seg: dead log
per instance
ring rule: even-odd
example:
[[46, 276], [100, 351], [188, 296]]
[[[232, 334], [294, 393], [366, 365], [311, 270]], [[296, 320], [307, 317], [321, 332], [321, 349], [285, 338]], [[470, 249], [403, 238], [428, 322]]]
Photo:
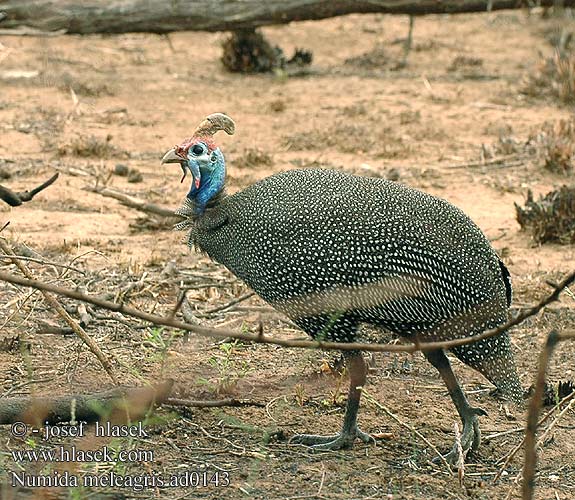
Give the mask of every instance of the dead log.
[[[0, 0], [0, 24], [3, 34], [7, 34], [7, 28], [25, 28], [49, 32], [60, 30], [73, 34], [141, 32], [166, 33], [177, 31], [233, 31], [306, 20], [315, 20], [356, 13], [375, 13], [416, 15], [483, 12], [489, 10], [516, 9], [531, 3], [523, 0], [318, 0], [180, 0], [176, 1], [122, 0], [111, 2], [104, 0]], [[555, 5], [557, 0], [539, 0], [537, 4], [546, 7]], [[568, 7], [575, 6], [575, 0], [563, 0], [563, 6]]]
[[215, 400], [190, 400], [174, 398], [167, 398], [165, 404], [169, 406], [191, 408], [201, 408], [224, 407], [237, 407], [248, 406], [265, 407], [265, 403], [249, 400], [240, 400], [232, 398], [231, 399]]
[[98, 393], [49, 397], [28, 397], [0, 398], [0, 424], [10, 424], [20, 422], [40, 426], [47, 422], [49, 425], [72, 421], [72, 411], [76, 422], [93, 422], [103, 420], [119, 423], [130, 421], [136, 421], [146, 415], [150, 409], [162, 404], [168, 397], [173, 386], [173, 380], [168, 380], [163, 383], [152, 387], [138, 388], [119, 387]]

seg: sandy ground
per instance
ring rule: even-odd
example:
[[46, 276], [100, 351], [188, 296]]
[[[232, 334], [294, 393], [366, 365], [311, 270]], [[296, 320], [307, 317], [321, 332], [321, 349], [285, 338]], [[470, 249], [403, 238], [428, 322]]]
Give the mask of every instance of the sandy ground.
[[[376, 15], [347, 17], [264, 29], [266, 35], [290, 54], [297, 46], [312, 50], [315, 60], [306, 75], [241, 75], [227, 74], [219, 61], [224, 34], [180, 33], [166, 37], [142, 35], [37, 38], [0, 36], [0, 164], [5, 184], [15, 190], [28, 189], [60, 170], [59, 181], [31, 202], [12, 210], [0, 204], [0, 226], [11, 221], [1, 235], [29, 255], [75, 267], [78, 271], [29, 263], [39, 277], [64, 286], [81, 286], [91, 293], [108, 293], [146, 311], [167, 312], [176, 302], [179, 285], [190, 286], [188, 298], [198, 316], [248, 291], [225, 270], [187, 249], [179, 234], [160, 221], [88, 189], [101, 184], [173, 209], [179, 204], [188, 187], [178, 183], [180, 169], [158, 164], [163, 153], [190, 133], [201, 118], [215, 111], [227, 112], [238, 123], [235, 137], [217, 136], [229, 164], [228, 187], [232, 192], [280, 170], [313, 166], [337, 168], [359, 174], [391, 177], [449, 200], [468, 213], [485, 232], [510, 269], [515, 289], [514, 310], [527, 306], [549, 292], [548, 279], [557, 280], [574, 267], [574, 246], [536, 246], [515, 220], [514, 202], [523, 203], [528, 188], [538, 195], [567, 182], [566, 177], [545, 171], [536, 156], [523, 156], [520, 162], [480, 165], [483, 150], [497, 157], [500, 136], [525, 141], [545, 123], [570, 117], [573, 110], [552, 99], [524, 95], [525, 82], [552, 48], [545, 38], [557, 22], [515, 12], [467, 16], [440, 16], [416, 19], [413, 48], [405, 68], [398, 68], [408, 19]], [[358, 443], [353, 450], [318, 454], [286, 443], [294, 433], [337, 431], [342, 418], [347, 382], [329, 370], [337, 355], [241, 344], [227, 349], [206, 339], [145, 327], [132, 320], [117, 322], [112, 314], [101, 314], [88, 328], [126, 385], [140, 385], [166, 378], [175, 379], [174, 395], [198, 400], [230, 396], [260, 403], [264, 406], [188, 410], [184, 416], [166, 407], [147, 423], [151, 435], [141, 440], [109, 440], [109, 445], [154, 451], [153, 462], [68, 464], [76, 474], [111, 472], [135, 475], [153, 471], [167, 474], [188, 471], [229, 474], [230, 486], [134, 490], [118, 489], [98, 498], [324, 498], [328, 499], [505, 498], [522, 464], [521, 452], [495, 485], [492, 481], [504, 456], [522, 439], [522, 432], [500, 433], [523, 426], [526, 408], [513, 408], [515, 420], [508, 418], [484, 378], [457, 362], [453, 364], [474, 403], [489, 411], [481, 420], [484, 442], [478, 453], [470, 457], [463, 486], [442, 467], [429, 463], [435, 453], [414, 434], [391, 419], [373, 403], [363, 403], [359, 418], [363, 430], [386, 437], [373, 446]], [[96, 391], [113, 385], [94, 358], [74, 336], [45, 333], [60, 322], [38, 295], [0, 283], [0, 340], [15, 339], [16, 348], [0, 353], [0, 395], [49, 394]], [[378, 355], [366, 389], [375, 398], [444, 452], [451, 446], [456, 413], [438, 376], [421, 355]], [[567, 412], [539, 453], [538, 498], [575, 498], [575, 413]], [[575, 301], [567, 297], [514, 330], [512, 338], [523, 385], [528, 388], [535, 376], [537, 355], [548, 331], [573, 326]], [[261, 319], [268, 334], [299, 339], [304, 335], [254, 297], [224, 312], [207, 314], [200, 320], [207, 325], [256, 331]], [[46, 446], [32, 437], [26, 442], [16, 440], [4, 426], [0, 431], [0, 470], [54, 471], [62, 464], [16, 464], [9, 451]], [[88, 498], [92, 492], [67, 487], [60, 491], [12, 489], [5, 478], [1, 498]], [[575, 346], [563, 345], [551, 361], [550, 380], [573, 380]], [[119, 163], [141, 173], [141, 183], [111, 173]], [[84, 447], [102, 446], [102, 441], [85, 440]], [[63, 300], [73, 315], [77, 313], [73, 301]], [[2, 270], [14, 269], [3, 259]]]

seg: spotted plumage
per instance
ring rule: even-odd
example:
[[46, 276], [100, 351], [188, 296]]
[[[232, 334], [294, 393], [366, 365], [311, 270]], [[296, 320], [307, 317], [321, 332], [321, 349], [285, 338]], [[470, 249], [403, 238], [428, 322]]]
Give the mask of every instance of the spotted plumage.
[[[421, 342], [469, 337], [505, 322], [511, 297], [509, 274], [480, 230], [463, 212], [444, 200], [391, 181], [356, 176], [332, 170], [308, 169], [284, 172], [269, 177], [233, 195], [225, 195], [223, 181], [200, 213], [193, 193], [189, 194], [179, 212], [185, 219], [177, 228], [189, 231], [188, 243], [225, 266], [273, 306], [286, 314], [312, 337], [341, 342], [354, 342], [359, 325], [366, 323]], [[521, 401], [522, 392], [516, 372], [508, 335], [504, 334], [452, 350], [456, 356], [491, 380], [509, 400]], [[476, 417], [482, 410], [471, 408], [440, 351], [428, 357], [444, 378], [465, 425], [469, 444], [478, 445], [479, 434]], [[352, 435], [362, 437], [354, 419], [348, 427]], [[320, 447], [334, 442], [319, 441]]]

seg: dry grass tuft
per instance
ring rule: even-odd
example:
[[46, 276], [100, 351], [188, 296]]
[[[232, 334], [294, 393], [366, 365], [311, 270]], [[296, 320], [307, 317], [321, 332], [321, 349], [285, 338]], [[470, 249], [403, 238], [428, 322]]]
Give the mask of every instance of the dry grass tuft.
[[575, 119], [561, 120], [554, 123], [546, 122], [536, 131], [531, 133], [527, 140], [522, 140], [513, 136], [510, 131], [501, 133], [497, 141], [487, 148], [491, 155], [507, 156], [512, 155], [520, 155], [536, 159], [539, 164], [551, 172], [566, 175], [572, 174], [575, 170]]
[[346, 106], [341, 109], [340, 113], [344, 116], [351, 118], [362, 116], [366, 116], [368, 113], [368, 107], [362, 102], [357, 102], [351, 105]]
[[111, 142], [112, 136], [108, 134], [105, 138], [102, 138], [91, 135], [87, 136], [82, 135], [73, 139], [68, 143], [58, 147], [58, 154], [61, 156], [74, 156], [86, 158], [128, 158], [128, 153], [115, 146]]
[[545, 168], [552, 171], [566, 174], [571, 173], [575, 170], [575, 120], [567, 121], [562, 120], [554, 127], [550, 127], [545, 138], [546, 153], [545, 160]]
[[234, 31], [231, 36], [223, 42], [223, 47], [222, 64], [231, 72], [250, 73], [267, 72], [271, 71], [275, 68], [281, 67], [282, 52], [280, 48], [272, 46], [263, 36], [260, 32], [250, 30]]
[[312, 150], [329, 148], [333, 148], [343, 153], [347, 153], [366, 152], [370, 151], [374, 144], [372, 131], [364, 126], [343, 121], [335, 124], [327, 129], [316, 129], [303, 133], [299, 133], [284, 137], [284, 145], [289, 150]]
[[483, 59], [479, 58], [462, 55], [457, 55], [452, 61], [446, 71], [452, 72], [461, 71], [468, 71], [471, 69], [475, 69], [482, 68], [483, 64]]
[[385, 49], [385, 44], [379, 43], [371, 50], [359, 56], [346, 59], [344, 64], [351, 66], [364, 69], [374, 69], [383, 68], [390, 64], [391, 60]]
[[110, 76], [92, 75], [90, 78], [80, 77], [65, 71], [57, 71], [49, 69], [40, 73], [32, 82], [43, 87], [52, 87], [67, 92], [71, 89], [79, 96], [95, 98], [105, 96], [113, 96], [116, 92], [110, 82]]
[[225, 68], [231, 72], [248, 73], [262, 73], [286, 69], [290, 67], [302, 67], [311, 64], [313, 56], [310, 51], [303, 49], [296, 49], [293, 56], [288, 60], [280, 47], [271, 45], [259, 31], [250, 29], [234, 31], [229, 38], [222, 43], [223, 53], [221, 60]]
[[319, 149], [322, 147], [322, 142], [324, 135], [321, 130], [314, 129], [309, 131], [292, 134], [283, 137], [282, 144], [289, 151], [303, 151]]
[[553, 56], [542, 60], [534, 75], [529, 75], [523, 86], [522, 92], [527, 95], [533, 97], [554, 97], [567, 104], [571, 104], [575, 103], [575, 51], [564, 51], [556, 50]]
[[272, 112], [276, 113], [280, 113], [285, 111], [287, 107], [285, 100], [277, 99], [269, 103], [269, 108]]
[[561, 120], [555, 124], [549, 123], [544, 124], [540, 132], [530, 137], [528, 144], [534, 145], [538, 156], [542, 159], [544, 168], [552, 172], [566, 175], [575, 172], [575, 119], [569, 120]]
[[[391, 126], [381, 127], [365, 125], [354, 123], [350, 120], [343, 120], [332, 125], [325, 129], [313, 129], [304, 133], [299, 133], [284, 137], [283, 142], [286, 148], [293, 151], [330, 149], [349, 154], [368, 153], [380, 158], [401, 158], [413, 151], [414, 146], [408, 137], [400, 134], [396, 127]], [[424, 135], [430, 131], [423, 131]]]
[[529, 190], [524, 208], [515, 203], [517, 221], [523, 230], [530, 231], [535, 242], [543, 244], [549, 242], [564, 244], [570, 244], [575, 243], [575, 186], [563, 186], [558, 190], [552, 191], [537, 201], [533, 200], [533, 193]]
[[66, 91], [72, 88], [77, 95], [87, 97], [93, 97], [112, 96], [115, 94], [115, 90], [111, 86], [108, 79], [84, 79], [75, 77], [68, 74], [64, 74], [59, 85], [59, 89]]
[[544, 395], [544, 406], [555, 406], [560, 401], [564, 398], [575, 392], [575, 382], [569, 380], [564, 381], [559, 381], [556, 386], [548, 383], [545, 384]]
[[245, 150], [243, 155], [234, 161], [236, 166], [247, 168], [251, 168], [261, 166], [271, 166], [273, 163], [273, 157], [268, 153], [258, 148], [249, 148]]
[[332, 147], [343, 153], [355, 153], [360, 152], [365, 153], [370, 151], [373, 147], [375, 143], [371, 129], [367, 127], [345, 121], [329, 128], [325, 133], [323, 141], [325, 145]]

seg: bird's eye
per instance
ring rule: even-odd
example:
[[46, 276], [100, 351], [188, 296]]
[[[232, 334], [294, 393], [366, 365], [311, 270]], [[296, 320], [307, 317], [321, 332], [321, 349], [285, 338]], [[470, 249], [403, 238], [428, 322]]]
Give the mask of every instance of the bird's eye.
[[198, 144], [195, 144], [192, 149], [192, 153], [195, 155], [201, 155], [203, 152], [204, 151], [202, 146]]

